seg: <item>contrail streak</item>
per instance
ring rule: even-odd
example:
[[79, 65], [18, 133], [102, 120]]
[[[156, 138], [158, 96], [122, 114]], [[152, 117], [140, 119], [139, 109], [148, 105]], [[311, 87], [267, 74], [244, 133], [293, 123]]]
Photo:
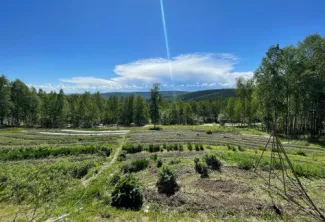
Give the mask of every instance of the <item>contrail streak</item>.
[[162, 17], [162, 21], [164, 32], [165, 42], [167, 55], [169, 67], [170, 76], [172, 84], [173, 84], [173, 80], [172, 67], [170, 57], [170, 53], [168, 39], [167, 28], [165, 18], [165, 14], [164, 9], [163, 0], [160, 0], [161, 12]]

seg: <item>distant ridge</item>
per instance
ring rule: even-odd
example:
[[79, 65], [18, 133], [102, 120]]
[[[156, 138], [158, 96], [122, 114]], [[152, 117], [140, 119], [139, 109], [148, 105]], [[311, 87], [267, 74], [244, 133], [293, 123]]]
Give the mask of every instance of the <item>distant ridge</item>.
[[205, 90], [190, 92], [183, 94], [178, 97], [180, 100], [187, 101], [196, 101], [213, 99], [218, 98], [235, 97], [237, 96], [235, 90], [236, 89], [216, 89], [212, 90]]
[[[165, 100], [170, 100], [174, 98], [177, 99], [184, 101], [196, 101], [213, 99], [217, 98], [236, 97], [235, 89], [216, 89], [212, 90], [203, 90], [191, 92], [181, 91], [162, 91], [160, 92]], [[132, 94], [137, 95], [144, 97], [147, 101], [150, 97], [150, 92], [110, 92], [108, 93], [102, 93], [101, 95], [105, 98], [112, 96], [124, 97], [128, 96]]]
[[[139, 95], [143, 97], [147, 100], [150, 98], [150, 92], [111, 92], [107, 93], [102, 93], [101, 95], [105, 98], [107, 98], [111, 96], [125, 97], [133, 94], [135, 95]], [[177, 97], [183, 94], [187, 93], [189, 92], [183, 91], [161, 91], [160, 93], [162, 94], [163, 98], [167, 100], [171, 100], [173, 97]]]

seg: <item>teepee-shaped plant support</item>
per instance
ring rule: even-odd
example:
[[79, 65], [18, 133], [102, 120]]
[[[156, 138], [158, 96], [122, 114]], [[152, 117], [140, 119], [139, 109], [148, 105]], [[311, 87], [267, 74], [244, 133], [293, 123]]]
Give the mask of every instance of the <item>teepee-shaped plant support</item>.
[[[272, 175], [278, 179], [282, 183], [283, 187], [284, 197], [289, 200], [295, 203], [300, 207], [304, 206], [301, 203], [303, 202], [306, 207], [307, 204], [309, 213], [310, 213], [317, 218], [325, 222], [325, 217], [321, 211], [317, 207], [308, 194], [302, 184], [297, 174], [294, 169], [293, 165], [290, 160], [276, 133], [275, 126], [273, 126], [273, 129], [267, 142], [255, 166], [255, 173], [261, 162], [263, 156], [266, 150], [271, 146], [271, 150], [269, 166], [268, 187], [270, 191]], [[280, 176], [277, 172], [280, 172]]]

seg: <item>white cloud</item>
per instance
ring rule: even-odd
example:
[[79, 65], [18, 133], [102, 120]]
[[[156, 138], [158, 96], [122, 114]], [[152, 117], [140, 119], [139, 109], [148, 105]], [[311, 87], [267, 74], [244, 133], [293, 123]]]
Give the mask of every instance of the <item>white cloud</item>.
[[175, 57], [170, 60], [162, 58], [157, 58], [145, 59], [118, 65], [114, 69], [115, 77], [106, 79], [89, 76], [81, 77], [83, 76], [66, 79], [58, 79], [62, 83], [58, 86], [47, 85], [43, 85], [44, 90], [52, 90], [56, 88], [61, 88], [68, 92], [78, 92], [87, 90], [92, 91], [109, 91], [124, 90], [128, 91], [137, 90], [146, 90], [150, 88], [154, 82], [161, 83], [162, 89], [187, 89], [185, 90], [204, 88], [216, 88], [235, 87], [235, 82], [238, 77], [251, 78], [254, 73], [250, 71], [244, 72], [233, 72], [234, 67], [238, 61], [237, 57], [231, 54], [203, 53], [193, 53], [180, 55]]

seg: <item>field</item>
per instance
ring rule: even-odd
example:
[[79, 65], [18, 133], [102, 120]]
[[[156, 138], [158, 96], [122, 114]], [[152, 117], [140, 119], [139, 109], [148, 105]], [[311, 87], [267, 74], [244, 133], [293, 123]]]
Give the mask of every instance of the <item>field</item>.
[[[0, 130], [0, 221], [138, 221], [313, 221], [317, 220], [303, 204], [299, 207], [299, 201], [283, 197], [283, 185], [274, 174], [271, 178], [271, 187], [268, 186], [270, 150], [270, 145], [265, 151], [259, 168], [254, 173], [254, 165], [262, 153], [269, 136], [257, 130], [241, 128], [212, 126], [165, 126], [159, 131], [153, 131], [146, 127], [136, 127], [125, 129], [112, 129], [79, 131], [52, 130], [12, 128]], [[315, 203], [321, 211], [325, 212], [325, 146], [298, 141], [283, 140], [283, 145], [302, 183]], [[114, 187], [113, 178], [123, 175], [126, 170], [133, 173], [139, 181], [144, 200], [141, 209], [135, 210], [120, 209], [111, 206], [111, 194]], [[160, 168], [157, 163], [159, 159], [163, 166], [169, 166], [176, 175], [179, 190], [173, 195], [160, 194], [157, 190], [156, 183]], [[195, 170], [194, 159], [198, 157], [203, 161], [205, 155], [215, 155], [222, 165], [220, 170], [209, 169], [209, 178], [202, 178]], [[132, 171], [131, 167], [133, 162], [148, 161], [148, 166]], [[274, 171], [280, 175], [278, 167]]]

